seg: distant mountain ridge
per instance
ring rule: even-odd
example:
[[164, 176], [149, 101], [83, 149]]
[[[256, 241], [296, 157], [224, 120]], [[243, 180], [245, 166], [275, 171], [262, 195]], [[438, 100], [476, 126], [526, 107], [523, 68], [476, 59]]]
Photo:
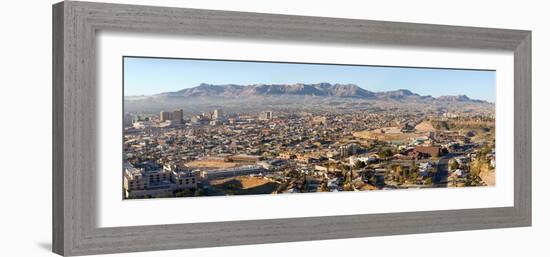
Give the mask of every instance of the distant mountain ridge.
[[335, 97], [344, 97], [368, 99], [379, 100], [394, 100], [398, 101], [403, 100], [433, 101], [442, 102], [469, 102], [486, 103], [486, 101], [472, 99], [465, 95], [447, 96], [442, 96], [435, 98], [431, 96], [423, 96], [406, 89], [380, 92], [373, 92], [362, 88], [354, 84], [337, 84], [326, 83], [306, 84], [302, 83], [288, 84], [264, 84], [242, 85], [231, 84], [217, 85], [202, 83], [195, 87], [185, 89], [174, 92], [164, 92], [150, 97], [221, 97], [230, 98], [291, 95], [302, 96]]

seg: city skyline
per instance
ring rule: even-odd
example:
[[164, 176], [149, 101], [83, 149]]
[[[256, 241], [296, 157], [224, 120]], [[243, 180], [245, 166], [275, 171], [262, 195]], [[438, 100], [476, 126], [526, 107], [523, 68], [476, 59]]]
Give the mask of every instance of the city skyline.
[[124, 57], [124, 96], [149, 95], [176, 91], [197, 86], [202, 83], [215, 84], [237, 84], [241, 85], [264, 84], [277, 84], [318, 83], [325, 82], [329, 83], [354, 84], [364, 89], [375, 92], [407, 89], [422, 95], [430, 95], [436, 97], [444, 95], [461, 95], [465, 94], [471, 98], [495, 103], [495, 96], [496, 80], [494, 71], [480, 70], [466, 70], [431, 68], [388, 67], [378, 66], [363, 66], [332, 64], [309, 64], [239, 61], [153, 58], [145, 57]]
[[[123, 156], [123, 199], [254, 195], [265, 194], [269, 195], [302, 193], [388, 190], [494, 186], [496, 165], [495, 144], [495, 104], [488, 102], [495, 99], [495, 71], [487, 71], [309, 64], [147, 58], [125, 58], [124, 89], [129, 95], [167, 93], [157, 96], [125, 97], [124, 101]], [[416, 94], [405, 91], [389, 92], [404, 88]], [[229, 84], [242, 86], [212, 87]]]

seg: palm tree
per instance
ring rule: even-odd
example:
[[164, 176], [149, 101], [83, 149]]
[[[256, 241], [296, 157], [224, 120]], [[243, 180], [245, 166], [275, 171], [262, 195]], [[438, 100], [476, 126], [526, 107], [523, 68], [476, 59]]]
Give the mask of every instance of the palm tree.
[[[354, 164], [352, 168], [352, 172], [354, 168], [356, 170], [358, 171], [363, 168], [367, 166], [366, 165], [364, 162], [357, 160]], [[351, 173], [352, 177], [353, 180], [353, 173]]]
[[[342, 163], [340, 164], [342, 171], [342, 172], [344, 175], [344, 180], [343, 184], [344, 186], [344, 190], [348, 191], [352, 191], [354, 190], [353, 183], [353, 168], [352, 166], [348, 166]], [[346, 172], [344, 171], [349, 170]]]
[[353, 166], [355, 167], [353, 168], [358, 170], [363, 168], [367, 166], [366, 165], [364, 162], [357, 160], [354, 164]]

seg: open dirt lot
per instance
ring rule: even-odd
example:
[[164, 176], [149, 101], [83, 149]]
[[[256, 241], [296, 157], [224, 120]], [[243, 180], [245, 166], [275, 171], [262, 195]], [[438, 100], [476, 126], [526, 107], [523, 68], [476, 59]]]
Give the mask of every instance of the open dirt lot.
[[489, 186], [495, 186], [496, 182], [495, 172], [494, 170], [490, 170], [486, 167], [483, 167], [479, 175], [483, 182]]
[[218, 160], [197, 160], [185, 164], [185, 166], [189, 167], [190, 168], [231, 168], [236, 166], [237, 164], [230, 162], [226, 162]]
[[279, 184], [265, 179], [247, 176], [240, 176], [234, 177], [214, 180], [210, 181], [210, 185], [215, 189], [219, 191], [229, 192], [236, 195], [249, 194], [266, 194], [271, 193], [276, 190]]
[[362, 131], [358, 132], [354, 132], [352, 136], [363, 139], [376, 139], [384, 141], [397, 141], [408, 140], [412, 138], [423, 136], [426, 134], [420, 133], [383, 133], [372, 131]]

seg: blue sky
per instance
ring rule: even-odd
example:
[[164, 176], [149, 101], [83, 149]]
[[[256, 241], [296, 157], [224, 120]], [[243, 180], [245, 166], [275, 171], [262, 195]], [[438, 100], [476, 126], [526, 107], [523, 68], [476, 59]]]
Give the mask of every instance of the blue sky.
[[374, 92], [401, 89], [407, 89], [419, 94], [436, 96], [465, 94], [471, 98], [494, 102], [495, 98], [496, 80], [494, 71], [413, 68], [391, 67], [335, 65], [252, 62], [176, 59], [124, 57], [124, 92], [125, 96], [140, 95], [147, 95], [175, 91], [196, 86], [201, 83], [216, 84], [282, 84], [327, 82], [332, 83], [353, 83], [363, 88]]

